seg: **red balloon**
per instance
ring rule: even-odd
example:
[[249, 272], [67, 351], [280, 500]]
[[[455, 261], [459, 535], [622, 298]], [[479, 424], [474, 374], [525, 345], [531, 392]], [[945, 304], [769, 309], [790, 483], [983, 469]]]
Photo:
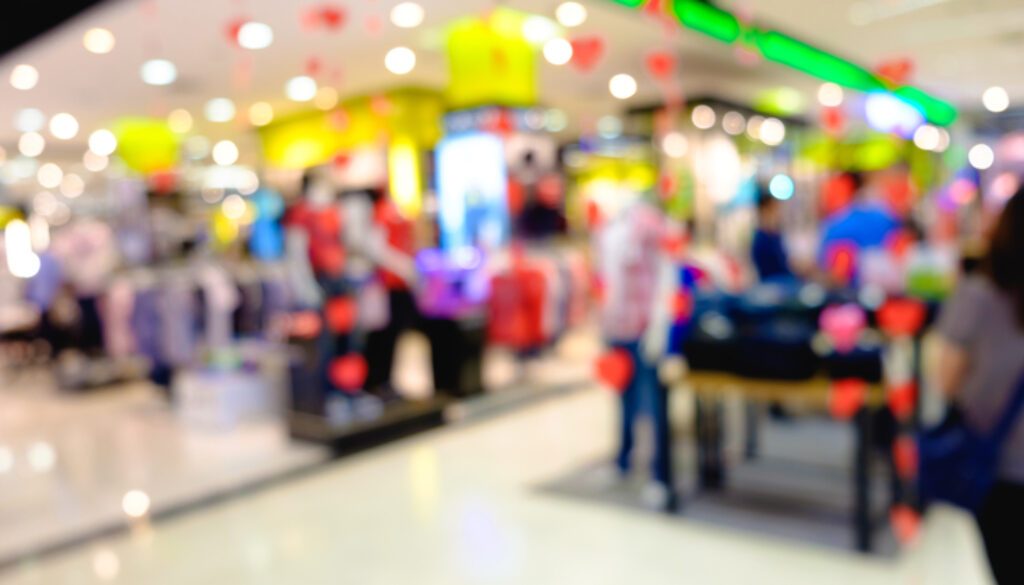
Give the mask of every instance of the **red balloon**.
[[676, 67], [676, 59], [674, 55], [668, 52], [660, 51], [648, 54], [645, 60], [645, 64], [649, 73], [656, 79], [660, 81], [664, 81], [671, 77]]
[[867, 391], [867, 383], [860, 379], [851, 378], [834, 381], [830, 390], [829, 403], [829, 410], [831, 415], [838, 420], [849, 420], [860, 410], [864, 403]]
[[878, 309], [876, 316], [879, 324], [885, 333], [892, 337], [900, 337], [911, 336], [917, 333], [923, 325], [926, 317], [927, 309], [923, 303], [910, 299], [890, 299], [884, 303], [882, 307]]
[[911, 479], [917, 475], [919, 461], [917, 445], [915, 441], [909, 436], [901, 436], [894, 441], [892, 454], [894, 466], [897, 474], [901, 479], [907, 480]]
[[911, 542], [916, 538], [920, 528], [921, 519], [919, 513], [907, 505], [900, 504], [893, 507], [890, 511], [890, 523], [897, 538], [901, 543], [906, 544]]
[[622, 349], [614, 349], [606, 352], [598, 358], [595, 364], [595, 376], [602, 383], [619, 392], [623, 392], [632, 380], [634, 373], [634, 362], [632, 356], [626, 351]]
[[593, 35], [594, 36], [579, 37], [574, 39], [570, 39], [570, 44], [573, 50], [573, 52], [570, 62], [578, 70], [582, 72], [588, 72], [596, 66], [604, 55], [605, 47], [605, 42], [603, 38], [599, 36]]
[[351, 297], [343, 296], [339, 296], [328, 300], [325, 305], [324, 310], [326, 321], [332, 332], [336, 334], [344, 334], [349, 332], [355, 327], [357, 320], [357, 304]]
[[904, 421], [914, 414], [917, 398], [917, 387], [915, 382], [911, 381], [904, 384], [888, 388], [887, 396], [887, 405], [894, 416], [897, 420]]
[[328, 364], [328, 377], [332, 384], [344, 392], [350, 394], [356, 394], [363, 388], [368, 372], [368, 364], [362, 355], [355, 353], [349, 353], [344, 356], [336, 358]]

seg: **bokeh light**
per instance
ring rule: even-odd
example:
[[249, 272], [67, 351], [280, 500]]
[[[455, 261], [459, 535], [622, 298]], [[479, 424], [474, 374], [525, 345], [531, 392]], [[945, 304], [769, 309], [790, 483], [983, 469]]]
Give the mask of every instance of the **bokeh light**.
[[91, 150], [88, 150], [83, 156], [83, 164], [88, 171], [95, 172], [100, 172], [108, 168], [109, 160], [107, 156], [97, 154]]
[[788, 175], [782, 174], [776, 174], [771, 180], [769, 184], [769, 191], [772, 197], [779, 200], [789, 200], [793, 195], [795, 191], [795, 186], [793, 180]]
[[704, 104], [700, 104], [693, 109], [691, 116], [691, 120], [695, 127], [699, 129], [706, 130], [714, 127], [717, 117], [715, 112], [711, 107]]
[[29, 90], [34, 88], [37, 84], [39, 80], [39, 73], [33, 66], [25, 64], [20, 64], [13, 68], [9, 79], [10, 83], [15, 89], [24, 90]]
[[28, 132], [19, 137], [18, 149], [21, 154], [27, 157], [34, 157], [38, 156], [44, 151], [46, 144], [45, 140], [42, 135], [36, 132]]
[[83, 45], [87, 51], [96, 54], [106, 54], [111, 52], [115, 46], [115, 38], [111, 31], [104, 28], [93, 28], [86, 31], [83, 36]]
[[844, 97], [843, 89], [837, 84], [830, 82], [826, 82], [819, 87], [817, 95], [819, 103], [824, 106], [829, 107], [837, 107], [842, 104]]
[[272, 28], [267, 24], [259, 22], [246, 22], [239, 28], [237, 38], [239, 46], [246, 49], [253, 50], [260, 50], [268, 47], [273, 43], [274, 35]]
[[273, 121], [274, 113], [272, 106], [266, 102], [255, 102], [250, 107], [248, 112], [250, 123], [256, 126], [263, 126], [268, 124]]
[[101, 129], [93, 132], [89, 138], [89, 148], [94, 152], [101, 155], [108, 156], [116, 150], [117, 146], [117, 140], [113, 133], [105, 129]]
[[43, 112], [35, 108], [25, 108], [18, 111], [15, 117], [14, 125], [16, 129], [22, 132], [37, 132], [43, 129], [46, 124], [46, 118]]
[[991, 147], [986, 144], [980, 143], [971, 147], [968, 153], [968, 161], [973, 167], [979, 170], [985, 170], [989, 168], [994, 164], [995, 156], [994, 152]]
[[412, 71], [416, 63], [416, 54], [409, 48], [400, 46], [389, 50], [385, 57], [385, 65], [389, 72], [399, 75], [403, 75]]
[[78, 134], [79, 128], [79, 124], [76, 118], [68, 113], [59, 113], [52, 117], [49, 123], [50, 133], [55, 137], [62, 140], [69, 140], [73, 138]]
[[227, 140], [223, 140], [216, 143], [212, 150], [212, 156], [215, 163], [222, 166], [226, 166], [234, 164], [238, 160], [239, 154], [238, 149], [234, 142]]
[[1010, 101], [1008, 93], [1003, 87], [997, 86], [986, 88], [982, 96], [983, 106], [989, 111], [995, 113], [1000, 113], [1006, 111], [1010, 105]]
[[636, 94], [638, 87], [635, 78], [628, 74], [624, 73], [620, 73], [613, 76], [609, 82], [609, 90], [612, 96], [618, 99], [623, 100], [628, 99]]
[[61, 184], [63, 177], [63, 171], [56, 163], [46, 163], [40, 166], [37, 172], [37, 179], [41, 186], [49, 189], [56, 188]]
[[414, 28], [422, 24], [425, 18], [425, 12], [422, 6], [414, 2], [402, 2], [393, 7], [390, 13], [390, 20], [396, 27], [403, 28]]
[[741, 113], [734, 111], [729, 111], [723, 116], [722, 123], [723, 130], [728, 134], [734, 136], [742, 134], [746, 127], [746, 120]]
[[761, 124], [759, 133], [761, 141], [770, 146], [776, 146], [782, 143], [786, 134], [786, 129], [784, 123], [780, 120], [776, 118], [768, 118]]
[[314, 97], [314, 105], [319, 109], [327, 111], [332, 109], [338, 104], [339, 98], [337, 90], [335, 88], [325, 86], [318, 89]]
[[673, 158], [680, 158], [686, 155], [688, 148], [688, 140], [682, 133], [675, 131], [666, 134], [661, 141], [661, 148], [668, 157]]
[[234, 119], [236, 114], [236, 108], [234, 102], [230, 99], [221, 97], [212, 99], [207, 102], [204, 107], [204, 114], [207, 120], [217, 123], [223, 123], [228, 122]]
[[556, 19], [562, 26], [569, 27], [576, 27], [582, 25], [586, 20], [588, 15], [585, 7], [578, 2], [571, 1], [561, 3], [555, 10]]
[[930, 151], [936, 150], [940, 143], [941, 136], [938, 128], [934, 126], [926, 124], [919, 127], [915, 132], [913, 138], [914, 143], [919, 149]]
[[152, 59], [144, 63], [140, 69], [140, 74], [143, 81], [149, 85], [160, 86], [171, 85], [177, 78], [177, 68], [173, 63], [165, 59]]
[[61, 194], [70, 199], [77, 198], [83, 194], [85, 185], [83, 180], [79, 175], [72, 173], [67, 173], [63, 178], [60, 184], [60, 190]]
[[146, 493], [140, 490], [132, 490], [124, 494], [122, 501], [122, 509], [127, 516], [134, 519], [142, 518], [148, 513], [151, 505], [150, 498]]
[[571, 44], [567, 40], [560, 38], [554, 38], [545, 43], [543, 50], [543, 55], [548, 62], [554, 65], [563, 65], [567, 63], [572, 59], [573, 51]]
[[172, 131], [179, 134], [183, 134], [189, 132], [193, 125], [193, 119], [191, 114], [185, 109], [175, 109], [168, 114], [168, 125]]

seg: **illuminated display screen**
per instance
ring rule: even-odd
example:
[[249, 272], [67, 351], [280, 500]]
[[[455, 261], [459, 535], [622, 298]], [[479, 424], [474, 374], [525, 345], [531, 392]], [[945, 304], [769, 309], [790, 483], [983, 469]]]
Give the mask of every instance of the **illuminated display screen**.
[[443, 140], [437, 147], [437, 189], [442, 248], [450, 251], [472, 246], [493, 249], [505, 243], [509, 236], [509, 217], [507, 203], [507, 176], [505, 162], [504, 145], [498, 136], [485, 133], [470, 133]]

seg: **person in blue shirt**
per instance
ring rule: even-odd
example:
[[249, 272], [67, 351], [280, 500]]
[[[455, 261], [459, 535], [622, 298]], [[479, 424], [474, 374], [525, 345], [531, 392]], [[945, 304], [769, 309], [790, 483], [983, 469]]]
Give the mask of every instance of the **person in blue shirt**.
[[866, 183], [863, 176], [858, 173], [851, 173], [856, 189], [852, 204], [828, 218], [822, 226], [821, 254], [819, 260], [823, 267], [829, 260], [829, 253], [839, 244], [851, 245], [856, 252], [884, 246], [891, 235], [901, 227], [901, 221], [893, 213], [883, 200], [883, 193], [880, 184], [881, 173], [871, 173]]
[[751, 259], [758, 274], [759, 280], [764, 281], [790, 278], [794, 276], [790, 266], [788, 257], [780, 231], [781, 225], [781, 201], [770, 195], [766, 189], [758, 188], [757, 209], [758, 221], [751, 248]]

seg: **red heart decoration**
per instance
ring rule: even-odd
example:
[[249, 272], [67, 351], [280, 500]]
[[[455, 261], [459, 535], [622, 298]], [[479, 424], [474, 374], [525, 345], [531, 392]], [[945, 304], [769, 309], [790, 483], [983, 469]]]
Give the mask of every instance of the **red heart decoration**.
[[896, 259], [901, 261], [905, 259], [915, 241], [915, 237], [909, 230], [903, 229], [898, 229], [889, 238], [886, 244], [887, 248]]
[[656, 79], [660, 81], [664, 81], [671, 77], [676, 67], [676, 61], [675, 56], [667, 52], [659, 51], [648, 54], [645, 60], [645, 64], [649, 73]]
[[900, 385], [891, 387], [887, 390], [887, 404], [890, 410], [896, 419], [901, 421], [905, 421], [914, 413], [917, 397], [917, 387], [915, 382], [911, 381]]
[[632, 356], [626, 351], [622, 349], [614, 349], [606, 352], [597, 359], [595, 366], [595, 377], [602, 383], [619, 392], [623, 392], [632, 380], [634, 373], [634, 362]]
[[605, 47], [605, 42], [603, 38], [595, 35], [596, 36], [578, 37], [569, 41], [573, 51], [570, 63], [581, 72], [588, 72], [594, 68], [604, 55]]
[[317, 337], [320, 333], [322, 329], [322, 321], [320, 316], [316, 311], [307, 310], [305, 311], [300, 311], [290, 315], [288, 322], [288, 333], [290, 337], [302, 339], [312, 339]]
[[914, 68], [914, 64], [912, 60], [908, 58], [898, 58], [885, 61], [878, 65], [877, 72], [880, 76], [885, 78], [895, 84], [901, 85], [906, 83], [913, 72]]
[[320, 73], [322, 66], [321, 60], [315, 56], [307, 58], [303, 66], [304, 72], [307, 76], [316, 77]]
[[684, 289], [676, 292], [673, 298], [673, 303], [672, 310], [675, 323], [683, 323], [689, 321], [693, 313], [694, 303], [692, 294]]
[[894, 441], [892, 454], [894, 466], [897, 474], [901, 479], [907, 480], [911, 479], [917, 475], [919, 461], [917, 445], [915, 441], [909, 436], [900, 436]]
[[364, 27], [367, 33], [371, 35], [374, 35], [380, 31], [382, 27], [382, 21], [379, 15], [373, 14], [367, 16], [364, 22]]
[[332, 31], [340, 29], [344, 25], [347, 14], [344, 8], [340, 6], [332, 6], [328, 5], [321, 8], [319, 12], [319, 17], [321, 22], [327, 29]]
[[356, 394], [363, 388], [368, 372], [368, 364], [361, 354], [351, 353], [331, 361], [328, 366], [328, 377], [332, 384], [344, 392], [350, 394]]
[[829, 397], [829, 413], [838, 420], [848, 420], [854, 416], [863, 405], [867, 391], [867, 383], [860, 379], [851, 378], [833, 381]]
[[910, 299], [890, 299], [883, 304], [876, 314], [879, 325], [885, 333], [892, 337], [903, 337], [915, 335], [922, 327], [926, 318], [927, 308], [923, 303]]
[[241, 28], [249, 19], [240, 17], [231, 20], [225, 25], [224, 32], [227, 41], [233, 46], [239, 46], [238, 41], [238, 34]]
[[852, 200], [857, 187], [852, 179], [847, 173], [834, 176], [827, 180], [822, 189], [822, 203], [823, 207], [822, 211], [825, 216], [829, 216], [845, 208]]
[[856, 269], [857, 259], [857, 249], [856, 245], [846, 242], [837, 242], [830, 247], [826, 252], [826, 265], [832, 278], [838, 283], [842, 285], [848, 285], [852, 280]]
[[341, 296], [329, 299], [325, 305], [324, 312], [326, 321], [332, 332], [336, 334], [344, 334], [350, 332], [355, 327], [357, 319], [357, 306], [355, 301], [350, 297]]
[[826, 132], [834, 136], [842, 135], [845, 126], [845, 117], [841, 109], [834, 107], [826, 107], [821, 110], [821, 122]]
[[893, 507], [890, 511], [890, 523], [897, 538], [902, 544], [907, 544], [913, 541], [917, 536], [919, 532], [921, 520], [919, 513], [912, 508], [906, 505], [901, 504]]
[[854, 349], [866, 324], [866, 315], [863, 309], [855, 304], [850, 303], [842, 305], [831, 305], [822, 312], [819, 321], [819, 327], [839, 353], [848, 353]]
[[319, 8], [315, 7], [311, 7], [304, 11], [301, 16], [301, 25], [304, 30], [311, 32], [319, 28], [321, 24], [321, 13]]

